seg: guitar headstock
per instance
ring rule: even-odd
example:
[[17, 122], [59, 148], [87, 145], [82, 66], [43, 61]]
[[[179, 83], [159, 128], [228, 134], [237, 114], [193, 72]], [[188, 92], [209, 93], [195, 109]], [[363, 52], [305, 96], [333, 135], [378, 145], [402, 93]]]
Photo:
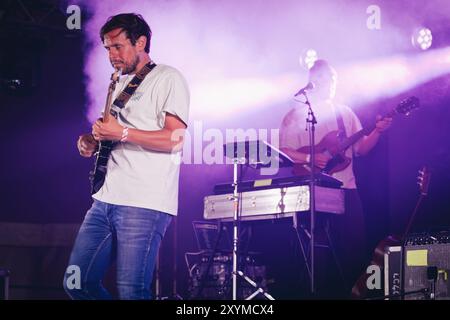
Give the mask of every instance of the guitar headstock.
[[425, 165], [420, 171], [419, 169], [419, 174], [417, 178], [418, 180], [419, 189], [422, 196], [423, 194], [424, 196], [428, 194], [429, 186], [430, 182], [431, 174], [429, 170]]
[[397, 112], [405, 115], [408, 116], [412, 110], [416, 109], [420, 107], [420, 100], [416, 97], [414, 95], [403, 100], [397, 105], [396, 110]]

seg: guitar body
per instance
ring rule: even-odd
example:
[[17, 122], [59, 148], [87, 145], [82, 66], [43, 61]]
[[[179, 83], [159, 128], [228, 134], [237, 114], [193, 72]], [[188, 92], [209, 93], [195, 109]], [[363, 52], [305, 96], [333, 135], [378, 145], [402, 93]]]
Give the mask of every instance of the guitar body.
[[[372, 266], [378, 266], [382, 272], [384, 270], [384, 257], [388, 247], [396, 246], [400, 246], [401, 242], [400, 237], [391, 235], [380, 241], [375, 249], [370, 264]], [[364, 271], [358, 279], [354, 285], [351, 294], [353, 299], [363, 299], [369, 297], [369, 290], [367, 286], [367, 279], [372, 275]]]
[[99, 191], [104, 182], [106, 176], [107, 168], [107, 163], [110, 155], [113, 149], [117, 143], [112, 141], [102, 141], [99, 143], [99, 147], [96, 158], [93, 171], [90, 172], [91, 190], [91, 194], [94, 194]]
[[[375, 125], [373, 125], [362, 129], [351, 136], [340, 141], [337, 130], [328, 133], [315, 147], [315, 154], [328, 154], [331, 158], [323, 169], [316, 167], [314, 172], [321, 172], [327, 174], [332, 174], [343, 170], [351, 164], [351, 158], [345, 156], [345, 151], [364, 136], [367, 135], [375, 129]], [[409, 115], [411, 111], [419, 107], [420, 103], [419, 99], [413, 96], [401, 101], [396, 108], [384, 116], [383, 118], [391, 118], [397, 114]], [[295, 164], [294, 166], [293, 173], [297, 175], [306, 175], [311, 173], [310, 166], [303, 164]], [[310, 149], [308, 145], [299, 149], [296, 151], [306, 154], [310, 154]]]
[[[315, 154], [329, 154], [332, 158], [328, 162], [326, 166], [322, 169], [316, 167], [316, 170], [328, 174], [332, 174], [343, 170], [348, 167], [351, 163], [351, 158], [345, 156], [345, 150], [340, 152], [339, 148], [340, 142], [338, 136], [338, 131], [330, 131], [315, 147]], [[299, 175], [306, 175], [310, 173], [310, 167], [302, 164], [294, 164], [294, 174]], [[302, 153], [309, 154], [310, 150], [309, 145], [301, 148], [300, 147], [297, 151]]]

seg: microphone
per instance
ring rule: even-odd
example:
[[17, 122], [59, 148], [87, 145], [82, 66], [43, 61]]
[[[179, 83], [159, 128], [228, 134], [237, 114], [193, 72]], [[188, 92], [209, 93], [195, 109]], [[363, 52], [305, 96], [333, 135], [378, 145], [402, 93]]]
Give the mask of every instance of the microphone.
[[295, 97], [299, 96], [297, 95], [305, 94], [306, 92], [311, 90], [315, 88], [315, 84], [314, 83], [310, 81], [307, 85], [298, 91], [294, 96]]

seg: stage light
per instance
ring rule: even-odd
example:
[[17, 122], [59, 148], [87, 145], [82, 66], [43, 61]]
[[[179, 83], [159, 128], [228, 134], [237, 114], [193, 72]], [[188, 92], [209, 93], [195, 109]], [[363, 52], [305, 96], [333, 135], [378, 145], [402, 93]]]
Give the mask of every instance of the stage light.
[[307, 49], [301, 54], [300, 58], [300, 62], [301, 66], [307, 69], [309, 69], [313, 66], [314, 62], [318, 59], [318, 55], [315, 49]]
[[416, 29], [412, 36], [412, 42], [413, 46], [422, 50], [427, 50], [432, 44], [432, 33], [430, 29], [426, 28], [418, 28], [420, 29]]

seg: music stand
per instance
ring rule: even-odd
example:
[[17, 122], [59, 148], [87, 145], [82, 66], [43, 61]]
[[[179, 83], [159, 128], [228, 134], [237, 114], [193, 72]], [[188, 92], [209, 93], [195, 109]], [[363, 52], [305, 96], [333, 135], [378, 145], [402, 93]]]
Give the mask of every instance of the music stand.
[[238, 173], [244, 164], [252, 167], [256, 169], [270, 167], [274, 158], [279, 167], [293, 166], [293, 161], [285, 154], [265, 141], [259, 140], [247, 141], [235, 142], [224, 144], [224, 153], [226, 157], [232, 160], [233, 168], [233, 196], [231, 200], [234, 202], [233, 229], [233, 251], [232, 259], [233, 263], [232, 274], [232, 299], [237, 301], [237, 276], [240, 276], [257, 290], [245, 300], [250, 300], [260, 293], [270, 300], [274, 300], [273, 297], [261, 288], [241, 271], [238, 268], [238, 258], [239, 233], [238, 233], [240, 213], [240, 192], [239, 185], [241, 176]]

